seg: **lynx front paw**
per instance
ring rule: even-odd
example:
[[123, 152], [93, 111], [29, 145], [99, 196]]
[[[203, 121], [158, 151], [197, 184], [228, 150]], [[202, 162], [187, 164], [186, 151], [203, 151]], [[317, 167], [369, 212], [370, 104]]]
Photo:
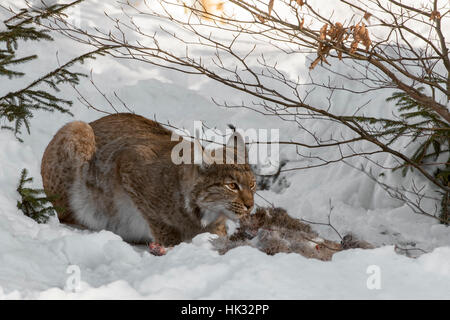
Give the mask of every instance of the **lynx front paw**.
[[154, 255], [157, 256], [162, 256], [166, 254], [167, 252], [166, 248], [159, 244], [154, 242], [153, 242], [149, 244], [149, 252]]

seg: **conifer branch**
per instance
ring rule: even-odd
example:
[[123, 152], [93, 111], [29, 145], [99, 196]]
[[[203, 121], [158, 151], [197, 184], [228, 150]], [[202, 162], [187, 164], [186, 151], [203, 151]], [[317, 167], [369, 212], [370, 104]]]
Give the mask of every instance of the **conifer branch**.
[[[23, 125], [30, 134], [30, 120], [33, 116], [33, 112], [40, 110], [51, 112], [57, 111], [72, 115], [68, 108], [73, 104], [70, 100], [59, 97], [43, 89], [41, 85], [48, 85], [52, 91], [60, 92], [59, 86], [65, 84], [73, 86], [78, 85], [81, 77], [86, 77], [84, 73], [70, 71], [69, 68], [78, 63], [83, 63], [87, 59], [93, 59], [98, 55], [104, 54], [109, 48], [104, 46], [74, 58], [64, 64], [33, 81], [24, 88], [8, 92], [0, 97], [0, 119], [4, 119], [11, 124], [3, 124], [0, 129], [11, 130], [19, 141], [23, 141], [20, 137]], [[52, 41], [53, 39], [49, 34], [49, 30], [38, 30], [33, 26], [26, 26], [30, 24], [40, 25], [42, 19], [63, 15], [63, 10], [85, 0], [80, 0], [64, 5], [56, 5], [42, 9], [36, 9], [30, 8], [22, 10], [4, 22], [8, 30], [0, 33], [0, 44], [5, 44], [5, 49], [0, 49], [0, 76], [6, 76], [10, 78], [23, 76], [25, 73], [12, 70], [7, 67], [29, 62], [38, 58], [35, 54], [20, 58], [16, 57], [19, 41], [38, 41], [43, 40]]]
[[27, 184], [32, 183], [33, 179], [32, 177], [28, 177], [28, 172], [26, 168], [22, 169], [17, 191], [20, 196], [20, 200], [17, 201], [17, 208], [23, 212], [27, 216], [39, 223], [46, 223], [50, 217], [50, 216], [55, 215], [55, 208], [49, 204], [54, 200], [58, 198], [57, 196], [46, 196], [43, 189], [36, 189], [24, 186]]

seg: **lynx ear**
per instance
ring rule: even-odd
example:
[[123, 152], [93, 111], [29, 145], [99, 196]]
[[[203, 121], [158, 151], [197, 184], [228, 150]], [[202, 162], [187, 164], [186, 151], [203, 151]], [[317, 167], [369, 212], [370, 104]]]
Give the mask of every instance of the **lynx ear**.
[[226, 163], [244, 164], [248, 162], [248, 152], [245, 144], [245, 140], [239, 132], [235, 131], [228, 140], [225, 148], [226, 152]]
[[245, 146], [245, 142], [242, 136], [239, 132], [235, 131], [234, 131], [232, 135], [230, 137], [227, 142], [227, 147], [234, 148], [235, 148], [239, 146]]

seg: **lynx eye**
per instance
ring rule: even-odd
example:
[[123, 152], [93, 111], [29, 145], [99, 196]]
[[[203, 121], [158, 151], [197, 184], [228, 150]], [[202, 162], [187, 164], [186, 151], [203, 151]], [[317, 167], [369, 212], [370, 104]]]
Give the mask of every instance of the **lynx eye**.
[[239, 190], [239, 186], [235, 183], [229, 183], [225, 184], [225, 185], [228, 189], [232, 191], [236, 191]]

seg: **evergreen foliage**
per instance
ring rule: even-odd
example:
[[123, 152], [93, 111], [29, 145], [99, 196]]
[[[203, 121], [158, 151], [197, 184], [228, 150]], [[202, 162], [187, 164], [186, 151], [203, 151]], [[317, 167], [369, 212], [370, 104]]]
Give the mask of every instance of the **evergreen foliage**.
[[49, 202], [55, 200], [58, 196], [46, 196], [43, 189], [36, 189], [25, 187], [25, 184], [31, 183], [34, 179], [32, 177], [28, 177], [28, 171], [24, 168], [21, 173], [19, 184], [17, 190], [21, 198], [17, 203], [17, 208], [23, 212], [27, 216], [33, 219], [39, 223], [46, 223], [50, 216], [54, 215], [56, 209], [52, 205], [48, 206]]
[[[422, 167], [434, 168], [433, 175], [439, 182], [442, 186], [450, 187], [450, 125], [437, 114], [430, 109], [425, 107], [405, 92], [395, 92], [385, 100], [391, 102], [395, 102], [398, 112], [398, 120], [360, 116], [342, 117], [347, 120], [369, 125], [380, 125], [373, 134], [373, 137], [387, 139], [386, 146], [390, 145], [401, 137], [410, 137], [408, 144], [415, 142], [417, 146], [412, 155], [409, 157], [412, 162]], [[437, 190], [441, 197], [440, 219], [441, 223], [450, 224], [450, 192], [443, 188]], [[413, 167], [410, 163], [404, 162], [392, 170], [402, 169], [402, 177], [406, 176], [408, 169], [412, 171]], [[445, 159], [438, 160], [441, 155], [445, 155]], [[421, 92], [425, 89], [421, 87], [417, 90]]]
[[[30, 120], [33, 116], [34, 111], [41, 110], [52, 112], [57, 111], [70, 114], [69, 108], [73, 102], [56, 95], [59, 90], [59, 86], [63, 84], [75, 85], [79, 84], [80, 78], [87, 76], [81, 73], [69, 71], [69, 68], [78, 62], [82, 63], [89, 58], [93, 58], [97, 54], [101, 54], [107, 48], [102, 48], [77, 57], [40, 77], [24, 87], [7, 93], [0, 97], [0, 119], [2, 123], [0, 129], [12, 130], [19, 141], [23, 125], [30, 134]], [[25, 8], [19, 13], [4, 22], [6, 30], [0, 32], [0, 76], [11, 78], [25, 76], [22, 72], [13, 69], [19, 65], [39, 58], [35, 55], [20, 57], [18, 53], [19, 44], [25, 41], [54, 41], [46, 29], [35, 27], [39, 25], [40, 21], [54, 15], [62, 14], [63, 10], [82, 1], [78, 0], [66, 5], [58, 4], [42, 9]], [[50, 86], [50, 91], [45, 89], [44, 85]]]
[[[394, 101], [400, 112], [399, 116], [403, 119], [401, 126], [397, 123], [385, 123], [384, 127], [389, 129], [396, 139], [407, 131], [411, 133], [412, 141], [416, 141], [420, 137], [424, 137], [414, 152], [411, 158], [414, 162], [422, 166], [427, 165], [428, 161], [437, 161], [441, 154], [446, 154], [445, 163], [435, 165], [434, 177], [440, 181], [442, 185], [449, 186], [450, 166], [450, 157], [449, 153], [450, 147], [450, 126], [436, 114], [423, 106], [408, 95], [402, 92], [396, 92], [386, 101]], [[449, 224], [450, 194], [447, 190], [438, 190], [442, 197], [440, 218], [442, 223]], [[395, 169], [402, 168], [402, 175], [405, 176], [410, 166], [406, 163]], [[423, 91], [423, 86], [418, 91]]]

